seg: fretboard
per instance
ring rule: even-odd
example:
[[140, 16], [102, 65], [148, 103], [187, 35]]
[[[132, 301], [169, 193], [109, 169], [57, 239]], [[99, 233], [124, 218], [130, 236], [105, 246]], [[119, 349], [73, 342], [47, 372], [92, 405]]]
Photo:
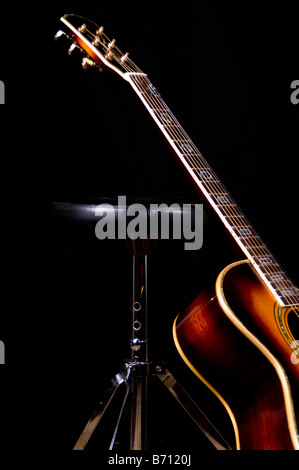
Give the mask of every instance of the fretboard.
[[299, 306], [299, 291], [270, 252], [259, 236], [212, 169], [208, 164], [172, 113], [166, 105], [157, 90], [151, 83], [144, 73], [127, 73], [127, 79], [180, 160], [206, 199], [253, 266], [257, 273], [281, 306]]

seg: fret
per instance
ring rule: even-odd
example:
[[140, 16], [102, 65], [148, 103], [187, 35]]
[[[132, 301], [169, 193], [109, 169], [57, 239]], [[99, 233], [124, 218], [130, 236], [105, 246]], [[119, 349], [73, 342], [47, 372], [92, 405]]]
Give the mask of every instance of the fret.
[[243, 229], [248, 228], [249, 225], [247, 220], [245, 216], [240, 212], [240, 214], [236, 215], [234, 215], [226, 216], [226, 220], [230, 223], [231, 227], [234, 228]]
[[239, 237], [239, 239], [244, 247], [249, 251], [249, 249], [258, 248], [262, 247], [264, 245], [259, 236], [253, 236], [249, 237]]
[[152, 106], [150, 102], [149, 104], [151, 109], [158, 115], [161, 113], [166, 112], [166, 109], [164, 107], [156, 106], [157, 105], [153, 106]]
[[186, 161], [188, 162], [189, 168], [193, 170], [194, 172], [198, 172], [202, 170], [207, 170], [208, 172], [209, 168], [208, 169], [203, 162], [202, 165], [197, 165], [199, 164], [194, 165], [192, 161], [190, 162], [187, 161], [187, 158]]
[[[222, 215], [226, 218], [233, 216], [238, 213], [239, 208], [235, 205], [225, 204], [227, 205], [222, 205], [218, 206], [218, 209]], [[234, 234], [240, 239], [243, 237], [240, 237], [238, 231], [235, 230], [232, 228], [234, 231]]]
[[273, 285], [280, 296], [289, 296], [298, 295], [298, 291], [297, 290], [294, 286], [291, 281], [288, 281], [286, 280], [283, 286], [278, 286], [278, 284], [272, 282], [271, 285]]
[[[199, 154], [195, 153], [185, 153], [181, 151], [180, 153], [185, 157], [186, 162], [190, 163], [190, 167], [191, 166], [193, 162], [198, 163], [204, 165], [204, 167], [210, 170], [211, 171], [212, 171], [209, 166], [208, 168], [206, 162], [200, 160], [199, 158]], [[196, 165], [192, 165], [194, 166], [195, 169], [196, 167]]]
[[154, 93], [155, 88], [151, 83], [147, 76], [145, 75], [132, 75], [131, 77], [132, 81], [139, 91], [142, 91], [142, 86], [144, 91], [148, 87], [153, 90]]
[[296, 295], [288, 296], [279, 296], [280, 298], [280, 303], [285, 306], [289, 307], [294, 306], [298, 306], [299, 304], [299, 294], [294, 294]]
[[148, 103], [150, 108], [158, 115], [161, 113], [169, 114], [169, 116], [172, 117], [172, 120], [175, 121], [174, 115], [173, 117], [172, 114], [169, 109], [165, 108], [165, 107], [160, 105], [160, 103], [155, 103], [155, 105], [153, 105], [150, 103]]
[[274, 264], [277, 264], [274, 258], [272, 257], [267, 248], [261, 240], [258, 246], [247, 248], [246, 252], [247, 251], [248, 255], [252, 257], [259, 265], [266, 266]]
[[[170, 131], [176, 130], [174, 131], [178, 132], [181, 132], [181, 127], [176, 124], [172, 122], [173, 123], [167, 124], [163, 124], [164, 129]], [[168, 133], [171, 134], [171, 132]]]
[[284, 296], [285, 297], [280, 297], [280, 302], [283, 306], [288, 307], [298, 307], [299, 303], [299, 295], [294, 296], [296, 297], [292, 297], [292, 299], [289, 298]]

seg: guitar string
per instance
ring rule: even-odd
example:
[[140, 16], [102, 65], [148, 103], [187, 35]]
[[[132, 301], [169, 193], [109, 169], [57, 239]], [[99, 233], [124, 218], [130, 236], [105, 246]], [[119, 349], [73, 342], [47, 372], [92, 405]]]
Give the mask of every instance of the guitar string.
[[[261, 256], [270, 255], [270, 257], [279, 269], [279, 270], [285, 274], [282, 269], [267, 248], [258, 235], [256, 235], [256, 241], [259, 240], [260, 244], [257, 246], [255, 242], [251, 243], [249, 249], [253, 252], [253, 256]], [[286, 279], [283, 281], [274, 281], [270, 278], [275, 287], [279, 290], [290, 288], [290, 284], [294, 287], [293, 283], [290, 280]], [[146, 96], [146, 101], [150, 103], [151, 107], [157, 108], [156, 104], [160, 105], [161, 101], [156, 95], [150, 97]], [[278, 270], [273, 264], [271, 266], [263, 265], [263, 267], [268, 275], [277, 274]], [[228, 214], [231, 216], [239, 215], [241, 212], [237, 206], [232, 208], [225, 208], [226, 211], [229, 210]], [[148, 96], [148, 85], [153, 86], [149, 81], [146, 82], [147, 87], [139, 83], [139, 91], [144, 93]], [[236, 223], [232, 226], [239, 228], [245, 227], [242, 223], [238, 224]], [[168, 128], [169, 135], [173, 137], [171, 134], [172, 128], [171, 126], [167, 126], [170, 130], [170, 132]], [[168, 115], [173, 116], [168, 107], [166, 107]], [[190, 160], [190, 154], [186, 155], [186, 161], [189, 157]], [[246, 217], [244, 215], [247, 225], [247, 227], [252, 225], [248, 225]], [[293, 301], [295, 301], [295, 297], [292, 295]], [[189, 136], [186, 141], [190, 142]], [[175, 137], [180, 136], [181, 135], [175, 135]], [[252, 242], [252, 241], [253, 240], [246, 240]], [[205, 163], [203, 167], [206, 167]], [[290, 297], [290, 294], [287, 295]], [[136, 83], [136, 79], [134, 82]], [[199, 151], [198, 153], [201, 155]]]
[[[272, 273], [273, 274], [277, 274], [278, 271], [277, 266], [279, 267], [279, 272], [283, 272], [285, 274], [282, 269], [261, 240], [259, 236], [257, 236], [257, 240], [259, 240], [263, 244], [259, 246], [253, 245], [250, 246], [251, 251], [253, 252], [253, 256], [270, 255], [270, 260], [271, 258], [276, 265], [275, 267], [273, 264], [269, 265], [262, 264], [265, 271], [265, 274], [269, 274], [270, 277]], [[290, 280], [286, 279], [282, 281], [277, 282], [270, 278], [274, 286], [279, 290], [290, 288], [290, 283], [294, 287]], [[157, 96], [155, 96], [153, 101], [152, 95], [149, 99], [148, 95], [146, 100], [151, 102], [149, 103], [154, 107], [153, 105], [160, 104], [160, 100], [157, 99]], [[232, 227], [236, 228], [245, 226], [244, 225], [236, 223], [236, 220]], [[146, 93], [147, 90], [141, 85], [138, 91]], [[234, 212], [231, 213], [232, 217], [235, 214], [240, 214], [240, 211], [236, 212], [234, 207]], [[296, 299], [292, 294], [293, 304]], [[291, 298], [289, 293], [287, 297], [284, 293], [284, 297]], [[169, 108], [166, 108], [169, 114]], [[148, 82], [147, 81], [147, 85], [152, 83]], [[168, 131], [170, 135], [171, 137], [171, 132]], [[245, 216], [244, 217], [247, 223], [247, 220]], [[187, 141], [190, 141], [189, 137]], [[172, 117], [172, 112], [170, 114]], [[163, 125], [163, 123], [159, 122]], [[219, 184], [218, 187], [219, 190]]]
[[[268, 266], [263, 265], [265, 272], [270, 275], [278, 272], [277, 265], [279, 270], [283, 272], [282, 269], [274, 258], [270, 253], [268, 249], [261, 240], [259, 236], [256, 237], [260, 242], [258, 247], [251, 239], [250, 249], [254, 256], [261, 256], [270, 255], [270, 259], [272, 259], [276, 266], [272, 265]], [[276, 288], [280, 290], [290, 288], [290, 284], [294, 289], [294, 284], [289, 280], [285, 279], [282, 281], [273, 281], [273, 278], [270, 278]], [[240, 215], [240, 210], [234, 206], [233, 208], [229, 208], [229, 212], [225, 207], [224, 213], [232, 215]], [[156, 96], [154, 102], [151, 96], [149, 101], [150, 101], [156, 105], [157, 103], [160, 104]], [[241, 227], [245, 226], [242, 223], [240, 224], [235, 221], [233, 227]], [[297, 300], [292, 294], [292, 299], [293, 301]], [[290, 298], [290, 294], [284, 295], [286, 297]], [[187, 154], [186, 159], [191, 158]], [[219, 189], [219, 185], [216, 185], [216, 188]], [[247, 226], [249, 225], [245, 217], [246, 222]], [[170, 130], [169, 132], [170, 136], [171, 134]], [[215, 190], [215, 186], [213, 183], [214, 188]], [[246, 241], [249, 242], [248, 238]]]
[[[190, 141], [189, 137], [184, 135], [189, 144], [193, 144], [192, 147], [193, 150], [196, 155], [185, 154], [185, 159], [190, 162], [191, 161], [196, 170], [197, 168], [201, 170], [205, 169], [211, 170], [208, 172], [212, 174], [212, 170], [205, 161], [201, 161], [198, 159], [200, 152], [195, 148], [194, 144]], [[223, 211], [225, 216], [230, 217], [237, 216], [241, 217], [242, 215], [246, 219], [244, 215], [234, 202], [230, 196], [228, 199], [230, 204], [223, 205], [219, 205]], [[218, 194], [223, 195], [228, 193], [215, 174], [214, 181], [205, 180], [203, 183], [207, 186], [213, 191], [212, 195]], [[172, 137], [181, 139], [182, 135], [177, 133], [173, 136], [173, 130], [171, 126], [166, 126], [161, 123], [163, 126], [168, 128], [168, 134]], [[153, 102], [156, 106], [157, 102], [152, 99], [147, 97], [147, 101], [151, 101], [152, 107], [154, 107]], [[180, 130], [183, 128], [179, 127], [178, 129]], [[170, 114], [168, 108], [168, 115]], [[160, 104], [161, 100], [158, 103]]]
[[[259, 257], [267, 255], [272, 261], [275, 265], [271, 264], [270, 266], [263, 264], [263, 268], [270, 277], [269, 281], [272, 282], [276, 289], [280, 291], [290, 289], [290, 284], [293, 289], [294, 285], [290, 280], [286, 279], [282, 281], [276, 281], [271, 278], [271, 274], [277, 274], [278, 271], [285, 274], [281, 267], [277, 262], [273, 256], [257, 234], [254, 239], [250, 241], [250, 237], [246, 238], [247, 243], [250, 242], [249, 247], [245, 245], [245, 247], [249, 249], [254, 256]], [[228, 216], [240, 215], [241, 213], [240, 209], [235, 204], [235, 207], [225, 207], [223, 212]], [[156, 107], [157, 103], [160, 104], [161, 100], [157, 96], [151, 97], [146, 96], [146, 100], [149, 101], [152, 107]], [[144, 92], [147, 96], [148, 86], [146, 88], [140, 84], [139, 91]], [[245, 226], [237, 221], [236, 220], [232, 227], [241, 228]], [[294, 295], [290, 296], [290, 294], [286, 295], [284, 294], [285, 297], [292, 298], [293, 304], [297, 300]], [[242, 213], [241, 217], [244, 217], [247, 227], [250, 226], [246, 218]], [[171, 135], [172, 128], [170, 126], [166, 126], [171, 130], [167, 132]], [[190, 154], [186, 155], [186, 161], [189, 157], [190, 160]], [[147, 81], [146, 85], [151, 85], [151, 83]], [[167, 106], [167, 114], [169, 114], [169, 109]], [[258, 245], [256, 245], [256, 241], [260, 241]], [[190, 142], [188, 135], [187, 137], [187, 141]], [[219, 189], [219, 185], [216, 185], [216, 188]], [[170, 113], [171, 117], [173, 117], [172, 113]], [[213, 183], [214, 188], [215, 190], [215, 185]], [[206, 165], [204, 162], [204, 168]], [[221, 186], [221, 191], [223, 188]], [[199, 151], [199, 155], [201, 155]]]
[[[87, 33], [90, 37], [89, 39], [95, 40], [97, 37], [101, 40], [100, 45], [106, 49], [105, 52], [106, 54], [110, 52], [113, 54], [113, 59], [114, 59], [128, 72], [134, 72], [140, 73], [141, 71], [131, 60], [132, 66], [128, 66], [129, 59], [125, 60], [127, 61], [122, 61], [121, 59], [124, 55], [124, 54], [115, 44], [111, 49], [107, 46], [113, 42], [109, 39], [109, 38], [105, 33], [101, 33], [101, 35], [96, 35], [93, 33], [88, 29], [84, 33], [87, 37]], [[116, 56], [116, 52], [118, 53], [120, 57], [118, 59]], [[96, 47], [98, 47], [96, 45], [92, 44], [92, 42], [90, 43]], [[104, 38], [105, 42], [102, 42]]]
[[[189, 154], [183, 153], [185, 159], [195, 174], [204, 169], [209, 169], [209, 174], [214, 176], [214, 181], [209, 181], [205, 180], [200, 182], [209, 190], [212, 190], [212, 194], [214, 198], [216, 194], [227, 194], [229, 199], [232, 203], [229, 208], [222, 205], [218, 205], [220, 211], [224, 212], [224, 216], [227, 217], [244, 217], [246, 224], [245, 228], [252, 227], [248, 222], [238, 206], [236, 205], [226, 189], [215, 174], [179, 123], [170, 111], [159, 95], [160, 100], [157, 100], [156, 95], [154, 99], [158, 101], [158, 105], [162, 104], [162, 108], [166, 109], [168, 113], [176, 124], [177, 128], [179, 132], [173, 136], [179, 138], [176, 140], [186, 140], [193, 150], [194, 150], [195, 156]], [[140, 69], [128, 57], [126, 61], [122, 61], [123, 54], [118, 47], [114, 45], [113, 51], [105, 44], [101, 44], [107, 49], [106, 52], [111, 51], [113, 54], [113, 58], [128, 72], [137, 72], [142, 73]], [[252, 245], [250, 248], [254, 254], [261, 255], [270, 254], [270, 260], [271, 258], [285, 275], [284, 272], [276, 261], [260, 238], [256, 232], [255, 239], [261, 242], [260, 246]], [[268, 274], [277, 273], [277, 269], [274, 269], [274, 265], [268, 266], [263, 265], [263, 267]], [[231, 224], [233, 230], [244, 227], [244, 225], [240, 225], [238, 220]], [[148, 93], [139, 88], [139, 92], [145, 94], [147, 103], [150, 104], [153, 99], [148, 100]], [[101, 36], [110, 44], [111, 40], [103, 33]], [[96, 36], [88, 30], [87, 32], [91, 35], [92, 39]], [[151, 82], [146, 77], [148, 86], [152, 86]], [[276, 280], [273, 284], [277, 285], [282, 283], [281, 280], [278, 284]], [[121, 55], [120, 60], [116, 55], [117, 52]], [[160, 120], [159, 122], [165, 129], [166, 127]], [[168, 127], [167, 131], [170, 137], [172, 137]], [[194, 164], [194, 169], [190, 164], [190, 160]], [[139, 84], [133, 81], [138, 89]], [[241, 238], [235, 232], [235, 234], [240, 240]], [[204, 167], [199, 168], [202, 163]], [[226, 210], [229, 215], [225, 215]], [[250, 239], [247, 238], [247, 244]], [[217, 189], [219, 193], [215, 193]], [[199, 160], [201, 156], [202, 161]], [[285, 281], [283, 283], [285, 286]]]
[[[145, 79], [146, 88], [142, 83], [138, 84], [138, 78], [133, 81], [140, 93], [143, 93], [146, 101], [156, 113], [156, 109], [160, 109], [162, 104], [162, 110], [166, 110], [168, 115], [176, 124], [177, 128], [172, 128], [170, 125], [166, 126], [159, 120], [160, 124], [165, 128], [172, 140], [177, 140], [172, 137], [178, 137], [178, 140], [186, 140], [196, 155], [183, 154], [186, 160], [191, 168], [190, 162], [192, 162], [194, 167], [193, 171], [197, 174], [201, 164], [201, 172], [203, 168], [211, 170], [208, 172], [214, 174], [211, 168], [207, 164], [201, 154], [173, 115], [158, 94], [149, 94], [149, 87], [155, 90], [148, 78], [143, 76], [142, 79]], [[267, 265], [263, 264], [263, 268], [269, 276], [270, 280], [276, 289], [281, 291], [281, 295], [284, 290], [290, 290], [290, 286], [294, 289], [294, 285], [291, 280], [287, 279], [276, 281], [271, 276], [281, 272], [286, 276], [282, 268], [272, 255], [257, 233], [253, 237], [247, 237], [245, 241], [249, 244], [249, 248], [241, 241], [246, 249], [250, 249], [254, 256], [258, 257], [268, 255], [272, 261], [271, 265]], [[231, 202], [230, 207], [219, 205], [220, 209], [226, 217], [243, 216], [246, 222], [246, 227], [253, 228], [248, 222], [246, 218], [230, 196], [228, 197]], [[218, 189], [218, 194], [228, 194], [226, 189], [215, 175], [215, 182], [205, 181], [201, 183], [209, 187], [214, 191], [213, 197]], [[298, 303], [297, 295], [284, 294], [284, 297], [293, 303]], [[235, 221], [232, 225], [234, 229], [244, 227], [244, 225], [238, 225]], [[254, 244], [259, 241], [258, 245]], [[171, 133], [175, 131], [173, 136]], [[201, 156], [202, 161], [199, 160]], [[200, 164], [197, 169], [198, 163]], [[134, 63], [132, 63], [134, 69]], [[240, 239], [243, 237], [237, 237]]]
[[[228, 194], [228, 200], [232, 202], [224, 207], [224, 204], [218, 206], [225, 217], [244, 217], [246, 225], [238, 224], [239, 220], [231, 224], [233, 229], [254, 228], [248, 223], [247, 219], [234, 201], [209, 165], [207, 163], [199, 151], [164, 102], [160, 95], [153, 94], [149, 97], [148, 89], [156, 90], [146, 76], [141, 77], [146, 80], [146, 88], [142, 88], [143, 85], [138, 83], [138, 79], [132, 80], [139, 92], [144, 94], [146, 101], [155, 112], [162, 106], [162, 111], [167, 110], [166, 116], [170, 117], [171, 121], [176, 123], [174, 129], [159, 120], [160, 124], [164, 127], [174, 142], [176, 140], [181, 141], [185, 140], [195, 153], [195, 155], [183, 153], [185, 159], [195, 174], [200, 170], [200, 172], [208, 170], [209, 175], [213, 175], [214, 179], [211, 181], [201, 181], [203, 185], [213, 190], [212, 194], [215, 198], [216, 190], [218, 194]], [[285, 274], [266, 246], [255, 231], [255, 240], [260, 242], [258, 246], [254, 244], [248, 247], [241, 241], [245, 248], [250, 249], [254, 257], [259, 257], [267, 255], [275, 264], [283, 274]], [[126, 61], [120, 60], [124, 55], [116, 45], [113, 49], [109, 49], [107, 44], [102, 45], [107, 48], [107, 52], [111, 51], [115, 60], [128, 72], [133, 72], [142, 73], [140, 69], [128, 57]], [[281, 291], [290, 287], [293, 283], [287, 280], [281, 281], [274, 281], [270, 274], [277, 274], [278, 270], [274, 268], [273, 262], [270, 266], [263, 264], [263, 268], [272, 280], [272, 283]], [[293, 304], [296, 298], [288, 294], [287, 298], [292, 298]], [[107, 36], [103, 34], [106, 41], [111, 42]], [[245, 241], [252, 243], [248, 236]], [[236, 234], [239, 239], [243, 238]], [[95, 37], [89, 30], [92, 37]], [[119, 54], [120, 58], [116, 56]]]
[[[118, 47], [114, 46], [113, 51], [113, 56], [114, 58], [125, 70], [130, 71], [137, 71], [141, 72], [140, 70], [130, 59], [126, 61], [122, 61], [121, 58], [123, 54]], [[104, 39], [106, 42], [111, 43], [111, 40], [106, 36], [107, 35], [103, 33], [99, 36], [102, 41]], [[91, 31], [87, 29], [85, 32], [85, 35], [89, 34], [93, 40], [96, 36]], [[110, 50], [106, 44], [102, 42], [102, 46], [106, 48], [106, 53]], [[199, 163], [197, 162], [195, 157], [191, 157], [191, 160], [194, 160], [197, 165]], [[186, 135], [186, 140], [191, 140]], [[121, 57], [117, 57], [116, 53], [118, 53]], [[195, 149], [195, 153], [199, 153], [197, 149]], [[179, 127], [177, 128], [181, 129], [181, 126], [177, 123]], [[178, 138], [181, 139], [181, 135], [178, 135]], [[132, 65], [130, 66], [128, 65], [128, 61]], [[206, 170], [208, 168], [206, 164], [205, 166]], [[211, 168], [210, 170], [210, 174], [212, 172]], [[187, 157], [190, 159], [190, 156]], [[195, 171], [197, 170], [195, 167]], [[83, 17], [80, 18], [84, 19]], [[94, 24], [98, 27], [95, 23]]]

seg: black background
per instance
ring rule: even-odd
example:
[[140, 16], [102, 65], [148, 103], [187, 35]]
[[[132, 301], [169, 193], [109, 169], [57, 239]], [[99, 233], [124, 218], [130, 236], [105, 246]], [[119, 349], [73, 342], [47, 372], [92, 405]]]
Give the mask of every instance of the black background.
[[[5, 84], [6, 104], [1, 108], [2, 122], [2, 299], [1, 336], [6, 348], [6, 365], [1, 367], [2, 447], [7, 448], [12, 442], [19, 448], [59, 451], [71, 451], [105, 384], [129, 355], [131, 307], [131, 258], [121, 241], [98, 241], [94, 235], [94, 227], [58, 225], [49, 215], [48, 206], [51, 201], [100, 202], [103, 198], [124, 195], [137, 201], [154, 198], [164, 202], [204, 202], [167, 147], [132, 90], [124, 80], [107, 70], [102, 73], [82, 70], [80, 60], [67, 55], [69, 45], [53, 41], [54, 34], [62, 26], [58, 20], [64, 13], [77, 13], [105, 26], [105, 32], [145, 72], [202, 153], [294, 281], [298, 283], [297, 215], [298, 139], [299, 106], [291, 103], [291, 82], [298, 78], [298, 10], [293, 2], [276, 2], [164, 1], [140, 2], [134, 1], [114, 2], [89, 1], [13, 4], [4, 9], [4, 25], [1, 31], [2, 42], [1, 79]], [[213, 283], [219, 270], [239, 255], [205, 204], [208, 222], [204, 228], [204, 247], [197, 253], [185, 252], [181, 242], [160, 242], [149, 261], [149, 293], [150, 349], [153, 358], [166, 360], [169, 368], [230, 440], [231, 428], [218, 402], [187, 370], [173, 344], [171, 329], [176, 314], [187, 306], [206, 284]], [[212, 449], [159, 384], [153, 384], [150, 441], [153, 448], [199, 451]], [[108, 433], [100, 431], [89, 447], [94, 452], [107, 448]]]

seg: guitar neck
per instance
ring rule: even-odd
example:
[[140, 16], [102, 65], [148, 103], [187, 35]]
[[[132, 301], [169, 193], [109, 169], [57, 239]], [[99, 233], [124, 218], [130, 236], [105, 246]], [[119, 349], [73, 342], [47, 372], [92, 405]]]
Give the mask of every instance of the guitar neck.
[[181, 162], [190, 175], [201, 192], [246, 256], [257, 273], [267, 286], [281, 306], [297, 306], [299, 302], [299, 295], [298, 290], [272, 255], [255, 230], [249, 222], [207, 162], [164, 102], [157, 90], [151, 83], [145, 74], [140, 72], [130, 73], [126, 74], [126, 79], [131, 85]]

